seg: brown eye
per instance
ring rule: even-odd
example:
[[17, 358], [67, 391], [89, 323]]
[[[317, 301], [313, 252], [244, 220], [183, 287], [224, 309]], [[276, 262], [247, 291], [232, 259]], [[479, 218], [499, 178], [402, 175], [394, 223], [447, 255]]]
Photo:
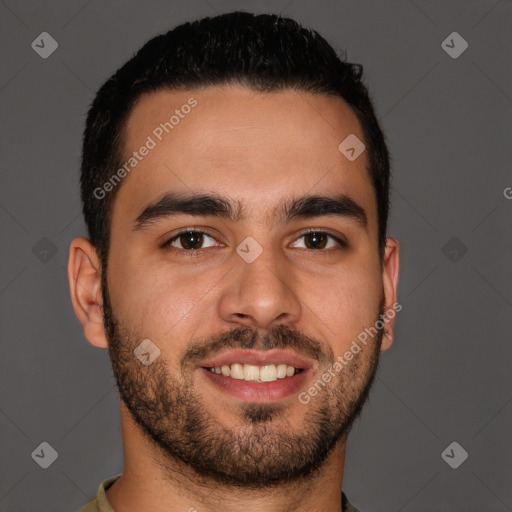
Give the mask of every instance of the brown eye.
[[326, 232], [320, 231], [316, 231], [312, 230], [305, 233], [298, 238], [297, 240], [304, 239], [303, 247], [299, 246], [297, 247], [313, 250], [326, 250], [334, 248], [337, 245], [346, 248], [347, 244], [341, 239], [333, 235]]
[[195, 232], [186, 232], [188, 233], [181, 234], [178, 238], [181, 244], [184, 249], [200, 249], [203, 241], [203, 234]]
[[[188, 230], [180, 233], [163, 244], [162, 247], [171, 247], [178, 250], [185, 250], [190, 252], [199, 250], [205, 248], [203, 245], [205, 242], [206, 238], [210, 239], [214, 241], [213, 237], [201, 231]], [[206, 246], [210, 247], [214, 244]]]
[[305, 235], [304, 236], [306, 242], [305, 244], [308, 249], [324, 249], [326, 245], [328, 240], [328, 236], [324, 233], [311, 232]]

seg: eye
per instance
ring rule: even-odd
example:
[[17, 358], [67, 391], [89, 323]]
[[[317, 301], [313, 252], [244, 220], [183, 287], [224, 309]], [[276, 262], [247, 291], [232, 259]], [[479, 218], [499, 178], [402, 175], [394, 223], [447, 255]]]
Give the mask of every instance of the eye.
[[211, 240], [216, 241], [213, 237], [202, 231], [194, 230], [189, 230], [180, 232], [176, 235], [162, 244], [162, 248], [171, 247], [180, 250], [185, 250], [189, 252], [195, 251], [213, 246], [214, 244], [203, 246], [205, 239], [205, 237]]
[[[317, 230], [312, 229], [301, 235], [298, 240], [304, 239], [305, 241], [302, 247], [298, 247], [312, 250], [322, 250], [331, 249], [337, 245], [346, 248], [347, 246], [346, 242], [340, 238], [329, 233], [323, 231]], [[295, 244], [294, 247], [297, 247]]]

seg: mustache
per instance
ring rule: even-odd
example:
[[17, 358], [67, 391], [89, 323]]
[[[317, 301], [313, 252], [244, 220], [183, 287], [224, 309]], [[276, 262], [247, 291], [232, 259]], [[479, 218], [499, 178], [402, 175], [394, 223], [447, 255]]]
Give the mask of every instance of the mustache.
[[321, 363], [334, 363], [334, 354], [331, 348], [315, 338], [296, 331], [285, 325], [277, 325], [263, 332], [259, 332], [247, 327], [240, 327], [227, 331], [209, 339], [197, 339], [191, 343], [181, 361], [182, 367], [193, 365], [205, 358], [227, 349], [256, 349], [264, 351], [276, 348], [283, 349], [290, 349], [304, 356], [317, 360]]

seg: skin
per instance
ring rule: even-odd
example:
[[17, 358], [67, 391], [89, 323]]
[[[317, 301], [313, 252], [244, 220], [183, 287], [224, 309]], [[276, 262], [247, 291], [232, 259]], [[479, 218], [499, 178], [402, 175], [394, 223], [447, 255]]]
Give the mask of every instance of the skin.
[[[301, 391], [307, 390], [329, 366], [329, 360], [345, 353], [359, 333], [376, 322], [382, 299], [387, 312], [397, 301], [399, 262], [398, 240], [389, 237], [381, 267], [378, 256], [376, 199], [367, 170], [367, 153], [351, 162], [340, 153], [337, 146], [351, 133], [364, 140], [361, 127], [354, 113], [342, 99], [293, 91], [263, 94], [235, 86], [189, 91], [161, 91], [141, 97], [127, 121], [124, 150], [127, 156], [140, 147], [155, 128], [192, 96], [199, 104], [122, 180], [113, 208], [107, 280], [110, 304], [130, 350], [144, 339], [151, 339], [162, 351], [155, 364], [145, 369], [154, 375], [165, 366], [170, 378], [193, 389], [195, 402], [218, 430], [249, 434], [261, 431], [262, 424], [244, 422], [243, 407], [236, 399], [215, 388], [197, 369], [179, 364], [193, 342], [210, 340], [241, 327], [262, 336], [281, 326], [315, 341], [319, 357]], [[220, 502], [224, 511], [247, 510], [339, 511], [347, 433], [343, 433], [316, 473], [301, 481], [285, 481], [272, 487], [246, 488], [206, 479], [168, 454], [146, 435], [122, 399], [120, 405], [125, 462], [122, 476], [107, 492], [108, 500], [116, 510], [186, 511], [193, 507], [202, 512], [217, 510]], [[267, 422], [270, 447], [279, 434], [298, 437], [307, 431], [309, 414], [326, 404], [334, 409], [344, 395], [358, 399], [371, 377], [373, 355], [391, 347], [395, 319], [391, 319], [381, 337], [355, 356], [352, 364], [306, 405], [299, 403], [296, 394], [280, 401], [285, 414], [272, 416]], [[110, 343], [104, 329], [101, 265], [96, 252], [87, 239], [78, 237], [71, 243], [68, 270], [73, 306], [89, 343], [107, 349]], [[134, 221], [145, 207], [159, 199], [164, 192], [213, 192], [237, 200], [247, 213], [246, 220], [235, 222], [214, 217], [173, 216], [133, 231]], [[271, 213], [287, 198], [311, 194], [327, 195], [344, 192], [365, 209], [368, 219], [367, 231], [352, 219], [330, 216], [281, 223]], [[200, 255], [190, 258], [176, 241], [176, 253], [159, 246], [183, 228], [205, 229], [212, 238], [206, 238]], [[303, 231], [308, 228], [347, 238], [348, 249], [331, 240], [327, 249], [307, 249]], [[237, 246], [249, 235], [264, 249], [250, 265], [236, 253]], [[134, 357], [124, 366], [134, 385], [150, 383], [150, 379], [134, 379], [142, 374]], [[293, 348], [294, 335], [287, 345]]]

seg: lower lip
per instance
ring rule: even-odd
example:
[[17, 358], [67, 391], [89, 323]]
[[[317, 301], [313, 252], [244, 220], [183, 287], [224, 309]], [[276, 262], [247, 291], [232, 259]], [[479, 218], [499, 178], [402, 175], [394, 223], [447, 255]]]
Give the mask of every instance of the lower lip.
[[290, 377], [287, 377], [273, 381], [260, 383], [241, 379], [234, 379], [211, 371], [205, 368], [200, 368], [206, 377], [218, 388], [227, 393], [238, 398], [243, 401], [261, 403], [278, 401], [296, 393], [302, 387], [309, 376], [310, 370], [306, 369]]

